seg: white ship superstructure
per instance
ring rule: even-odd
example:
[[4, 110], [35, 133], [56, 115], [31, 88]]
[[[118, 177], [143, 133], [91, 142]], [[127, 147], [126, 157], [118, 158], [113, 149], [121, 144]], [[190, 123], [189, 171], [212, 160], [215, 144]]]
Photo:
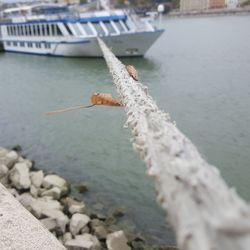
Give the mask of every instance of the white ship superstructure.
[[163, 30], [157, 29], [147, 20], [142, 21], [134, 15], [130, 15], [125, 11], [117, 10], [89, 12], [78, 14], [69, 12], [67, 6], [41, 4], [43, 5], [28, 6], [5, 10], [2, 14], [2, 18], [0, 24], [0, 32], [3, 45], [5, 51], [58, 56], [87, 57], [98, 57], [102, 55], [98, 45], [96, 37], [98, 36], [102, 38], [117, 56], [142, 56], [156, 40], [162, 34]]

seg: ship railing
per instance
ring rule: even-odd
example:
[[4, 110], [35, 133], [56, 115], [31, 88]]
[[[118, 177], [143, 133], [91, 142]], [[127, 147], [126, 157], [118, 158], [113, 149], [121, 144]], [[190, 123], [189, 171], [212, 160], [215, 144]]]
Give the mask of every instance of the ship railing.
[[133, 138], [132, 140], [134, 148], [146, 165], [148, 175], [154, 177], [157, 194], [157, 199], [159, 203], [168, 215], [168, 221], [172, 226], [175, 232], [178, 245], [180, 250], [210, 250], [214, 249], [225, 250], [249, 250], [250, 242], [250, 207], [244, 200], [239, 197], [234, 189], [228, 187], [217, 168], [208, 164], [201, 156], [197, 149], [192, 143], [177, 127], [175, 123], [171, 119], [169, 114], [160, 110], [153, 99], [148, 93], [148, 88], [132, 77], [136, 73], [133, 69], [129, 74], [127, 69], [115, 56], [100, 38], [97, 38], [122, 103], [125, 109], [127, 116], [126, 126], [130, 128]]

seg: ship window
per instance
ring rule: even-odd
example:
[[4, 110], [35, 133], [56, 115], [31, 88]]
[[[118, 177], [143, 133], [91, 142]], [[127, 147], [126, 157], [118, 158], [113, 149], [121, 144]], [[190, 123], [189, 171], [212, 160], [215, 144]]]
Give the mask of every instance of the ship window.
[[130, 30], [130, 28], [127, 23], [127, 21], [120, 21], [126, 26], [127, 30]]
[[20, 26], [17, 26], [17, 35], [20, 36]]
[[39, 27], [38, 31], [39, 29], [39, 36], [43, 36], [43, 31], [42, 24], [40, 24]]
[[49, 28], [48, 32], [49, 36], [53, 36], [53, 33], [52, 24], [48, 24], [48, 30]]
[[56, 35], [60, 36], [64, 36], [63, 35], [57, 24], [56, 25]]
[[54, 36], [55, 36], [55, 25], [53, 24], [51, 24], [51, 35]]
[[48, 24], [45, 25], [46, 31], [47, 36], [50, 36], [50, 25]]
[[27, 28], [27, 35], [30, 36], [34, 35], [34, 25], [28, 25]]
[[34, 35], [37, 36], [38, 36], [38, 26], [36, 25], [34, 25]]
[[24, 35], [27, 36], [27, 27], [28, 26], [24, 25]]
[[34, 45], [30, 42], [27, 43], [27, 44], [29, 48], [32, 48], [33, 46]]
[[89, 26], [88, 23], [81, 23], [81, 24], [87, 35], [93, 35], [93, 32]]
[[55, 36], [56, 34], [56, 25], [54, 24], [52, 24], [52, 35]]
[[14, 41], [13, 44], [13, 46], [18, 46], [18, 43]]
[[98, 34], [99, 35], [103, 36], [104, 34], [105, 36], [105, 32], [101, 26], [99, 22], [94, 22], [92, 23]]
[[114, 21], [114, 23], [120, 32], [124, 32], [126, 30], [124, 28], [119, 21]]
[[69, 35], [73, 36], [73, 34], [70, 28], [66, 22], [65, 25], [64, 25], [69, 34]]
[[46, 31], [45, 26], [44, 24], [41, 25], [42, 35], [45, 36], [46, 35]]
[[20, 35], [23, 36], [24, 36], [24, 29], [23, 31], [24, 25], [21, 25], [20, 28]]
[[30, 25], [27, 25], [27, 36], [30, 36], [31, 34], [31, 29]]
[[50, 49], [51, 47], [50, 43], [45, 43], [44, 45], [46, 49]]
[[11, 44], [10, 40], [9, 42], [8, 40], [6, 43], [7, 46], [10, 46]]
[[116, 32], [114, 28], [110, 22], [109, 21], [105, 21], [107, 22], [104, 22], [104, 24], [107, 29], [110, 35], [111, 34], [115, 34]]
[[81, 36], [82, 34], [82, 33], [78, 25], [79, 24], [74, 23], [76, 24], [72, 24], [73, 28], [78, 36]]
[[25, 47], [25, 43], [24, 42], [20, 42], [20, 46], [23, 47]]
[[41, 48], [41, 43], [36, 43], [36, 48]]

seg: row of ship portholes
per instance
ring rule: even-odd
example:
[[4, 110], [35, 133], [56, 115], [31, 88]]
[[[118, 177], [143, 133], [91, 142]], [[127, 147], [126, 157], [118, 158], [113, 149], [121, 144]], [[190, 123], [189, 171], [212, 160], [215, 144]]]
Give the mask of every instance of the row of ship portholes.
[[35, 48], [39, 49], [43, 48], [45, 49], [49, 49], [51, 48], [51, 44], [49, 43], [43, 42], [45, 43], [37, 42], [24, 42], [20, 41], [22, 42], [12, 41], [9, 41], [5, 42], [5, 45], [8, 46], [20, 47]]

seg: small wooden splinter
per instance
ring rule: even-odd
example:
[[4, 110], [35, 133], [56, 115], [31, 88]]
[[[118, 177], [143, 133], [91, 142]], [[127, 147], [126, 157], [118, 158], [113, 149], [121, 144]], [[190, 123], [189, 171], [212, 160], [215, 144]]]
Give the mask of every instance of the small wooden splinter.
[[72, 111], [85, 108], [89, 108], [97, 105], [112, 106], [122, 106], [119, 100], [113, 98], [111, 94], [107, 93], [94, 93], [91, 97], [91, 104], [89, 105], [83, 106], [85, 105], [80, 105], [64, 109], [57, 110], [46, 113], [46, 115], [52, 115], [64, 112]]

